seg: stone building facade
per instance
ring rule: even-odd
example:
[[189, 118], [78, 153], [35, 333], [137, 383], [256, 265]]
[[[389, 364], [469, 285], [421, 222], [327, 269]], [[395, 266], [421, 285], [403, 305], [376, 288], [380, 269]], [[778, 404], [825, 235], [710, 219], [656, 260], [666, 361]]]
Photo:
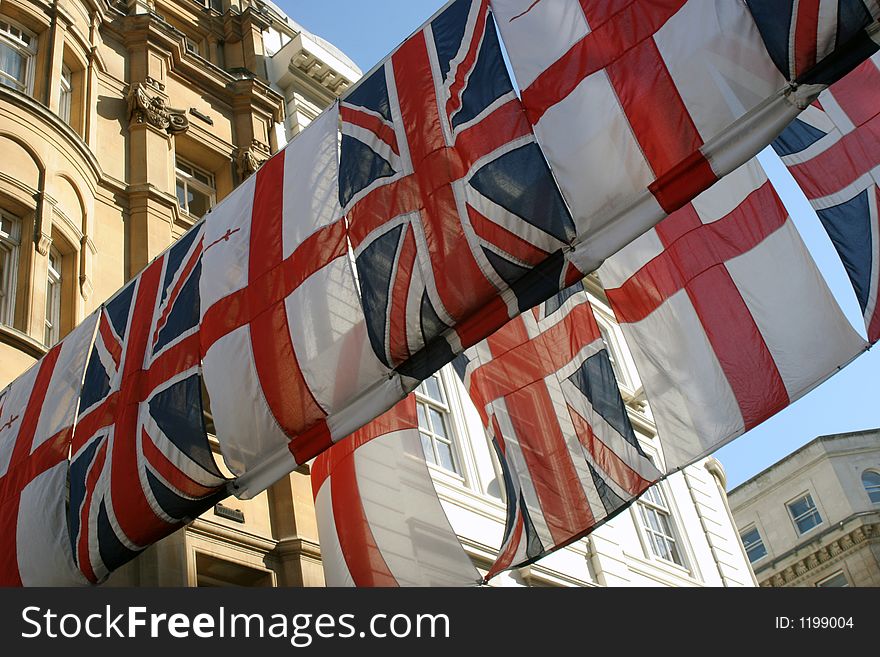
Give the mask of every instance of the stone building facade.
[[[2, 0], [0, 12], [0, 387], [16, 377], [247, 177], [361, 76], [358, 67], [333, 45], [303, 29], [272, 3], [255, 0]], [[726, 503], [723, 468], [708, 458], [661, 483], [632, 508], [595, 532], [538, 564], [495, 579], [495, 585], [753, 585]], [[321, 586], [324, 581], [307, 465], [250, 500], [227, 499], [184, 529], [149, 549], [110, 578], [109, 585], [178, 585]], [[436, 446], [431, 468], [447, 513], [474, 562], [486, 569], [500, 541], [504, 515], [496, 471], [474, 408], [450, 369], [436, 374], [440, 397], [422, 394], [418, 402], [437, 411], [441, 424], [423, 428]], [[634, 422], [647, 451], [663, 462], [638, 379], [600, 290], [593, 285], [594, 300]]]
[[820, 436], [731, 491], [729, 498], [737, 527], [760, 585], [776, 587], [837, 586], [880, 586], [880, 429]]

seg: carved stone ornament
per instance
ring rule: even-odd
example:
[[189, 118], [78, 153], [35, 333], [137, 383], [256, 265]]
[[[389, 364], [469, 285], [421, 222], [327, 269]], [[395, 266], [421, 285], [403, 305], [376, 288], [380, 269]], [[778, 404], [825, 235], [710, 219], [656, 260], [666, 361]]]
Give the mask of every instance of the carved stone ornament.
[[255, 172], [265, 162], [265, 158], [262, 157], [252, 148], [239, 150], [236, 160], [239, 175], [242, 180], [248, 177]]
[[190, 125], [184, 110], [167, 107], [166, 102], [161, 96], [150, 96], [150, 86], [144, 83], [132, 83], [127, 98], [129, 110], [130, 121], [141, 124], [147, 123], [157, 128], [165, 130], [170, 134], [176, 134], [186, 131]]

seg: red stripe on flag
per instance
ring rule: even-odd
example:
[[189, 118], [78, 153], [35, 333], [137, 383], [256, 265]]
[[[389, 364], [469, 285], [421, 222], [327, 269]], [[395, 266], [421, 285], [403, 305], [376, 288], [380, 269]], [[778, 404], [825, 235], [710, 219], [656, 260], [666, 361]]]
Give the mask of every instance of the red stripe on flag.
[[204, 497], [217, 491], [220, 487], [210, 487], [202, 485], [188, 476], [163, 453], [155, 444], [146, 430], [142, 428], [141, 441], [145, 459], [164, 480], [185, 496], [195, 499]]
[[85, 485], [86, 495], [81, 508], [79, 521], [80, 531], [79, 538], [77, 542], [77, 563], [80, 570], [90, 582], [97, 583], [98, 579], [91, 562], [91, 556], [89, 545], [92, 532], [90, 528], [90, 519], [95, 487], [103, 469], [107, 450], [107, 438], [101, 438], [102, 443], [97, 452], [92, 463], [89, 468]]
[[791, 166], [788, 168], [809, 200], [814, 200], [837, 193], [880, 164], [880, 115], [865, 123], [857, 130], [844, 135], [831, 147], [803, 163]]
[[589, 422], [584, 418], [572, 407], [568, 405], [568, 410], [574, 425], [579, 442], [591, 455], [596, 464], [602, 472], [610, 476], [616, 484], [633, 496], [638, 496], [654, 482], [643, 479], [638, 472], [633, 469], [610, 448], [602, 442], [593, 430]]
[[467, 81], [478, 55], [486, 30], [486, 19], [488, 11], [488, 0], [476, 0], [479, 4], [477, 16], [474, 23], [474, 29], [465, 56], [454, 71], [455, 77], [449, 89], [450, 98], [446, 102], [446, 115], [451, 119], [453, 113], [462, 106], [462, 95]]
[[684, 288], [688, 296], [738, 403], [747, 429], [786, 406], [790, 401], [779, 371], [756, 323], [725, 265], [730, 260], [751, 250], [784, 225], [787, 214], [770, 183], [765, 182], [728, 215], [715, 222], [703, 225], [692, 209], [679, 211], [676, 215], [658, 224], [655, 230], [665, 249], [626, 281], [622, 287], [605, 291], [619, 321], [629, 323], [641, 321], [674, 294]]
[[540, 381], [509, 394], [505, 398], [508, 413], [539, 502], [545, 521], [554, 543], [563, 542], [582, 527], [593, 525], [594, 519], [559, 423], [557, 413], [544, 381]]
[[359, 587], [393, 587], [398, 586], [397, 580], [391, 572], [376, 542], [365, 513], [358, 486], [354, 453], [342, 459], [335, 464], [331, 480], [331, 491], [333, 515], [341, 550], [354, 583]]
[[880, 71], [873, 59], [864, 62], [855, 69], [833, 85], [830, 92], [835, 100], [853, 124], [857, 127], [872, 119], [880, 113]]
[[[880, 340], [880, 304], [876, 299], [873, 314], [868, 320], [867, 330], [869, 342], [872, 344]], [[876, 210], [876, 216], [869, 218], [874, 224], [873, 229], [874, 235], [880, 235], [880, 187], [874, 187], [875, 196]], [[880, 266], [880, 246], [875, 245], [875, 250], [873, 254], [873, 264], [875, 268]], [[872, 278], [876, 276], [875, 272], [872, 276]]]
[[512, 563], [523, 537], [524, 529], [524, 520], [520, 509], [517, 509], [515, 523], [511, 535], [495, 562], [487, 573], [486, 579], [490, 579], [495, 575], [505, 570], [510, 567]]
[[519, 388], [543, 379], [556, 372], [575, 358], [580, 351], [599, 338], [600, 334], [590, 307], [585, 303], [576, 306], [560, 321], [530, 340], [520, 319], [513, 320], [488, 339], [493, 356], [491, 360], [475, 369], [471, 376], [472, 386], [478, 388], [480, 396], [490, 402], [510, 394]]
[[113, 360], [117, 369], [119, 368], [122, 358], [122, 349], [119, 342], [110, 326], [106, 311], [102, 311], [99, 320], [99, 332], [106, 348]]
[[794, 50], [795, 68], [792, 75], [795, 79], [805, 73], [815, 65], [817, 57], [819, 18], [821, 0], [798, 0], [796, 5], [797, 9], [795, 20]]
[[0, 586], [21, 586], [17, 555], [17, 534], [19, 510], [21, 493], [35, 477], [57, 464], [65, 455], [61, 448], [64, 444], [57, 436], [34, 449], [36, 430], [49, 386], [61, 349], [60, 344], [52, 348], [38, 364], [39, 368], [15, 440], [5, 474], [0, 479], [0, 556]]
[[393, 365], [398, 365], [406, 360], [410, 353], [407, 337], [407, 304], [417, 252], [413, 229], [410, 224], [405, 224], [405, 230], [403, 242], [401, 246], [391, 292], [389, 315], [389, 336], [391, 361]]
[[653, 39], [647, 39], [626, 52], [606, 69], [612, 85], [622, 106], [635, 137], [656, 177], [660, 176], [698, 151], [703, 142]]
[[157, 525], [165, 527], [166, 523], [158, 518], [149, 504], [142, 488], [137, 447], [139, 406], [145, 397], [143, 369], [152, 320], [159, 289], [163, 262], [160, 257], [141, 273], [127, 336], [122, 379], [119, 392], [115, 397], [115, 426], [110, 465], [110, 499], [119, 527], [129, 540], [139, 546], [147, 546], [156, 540]]
[[326, 478], [331, 475], [337, 461], [348, 457], [359, 447], [376, 438], [393, 432], [410, 429], [418, 429], [418, 424], [415, 397], [411, 394], [384, 413], [339, 442], [333, 445], [331, 449], [319, 455], [312, 467], [311, 477], [313, 492], [315, 497]]
[[528, 241], [485, 217], [468, 203], [466, 207], [471, 225], [477, 237], [493, 245], [505, 244], [504, 252], [525, 266], [535, 266], [547, 258], [549, 254], [545, 251], [534, 246]]
[[[593, 29], [564, 55], [545, 70], [521, 95], [531, 125], [536, 124], [547, 110], [565, 98], [587, 77], [607, 67], [637, 45], [653, 36], [661, 27], [681, 9], [686, 0], [667, 0], [648, 2], [638, 0], [627, 4], [609, 18], [604, 0], [583, 0], [580, 4]], [[592, 26], [591, 17], [596, 19], [597, 25]], [[664, 110], [654, 107], [655, 112]]]
[[342, 121], [365, 129], [373, 133], [379, 139], [388, 145], [395, 154], [399, 156], [399, 148], [394, 128], [381, 118], [360, 110], [357, 108], [341, 103], [339, 107], [339, 114]]
[[[631, 276], [621, 287], [605, 290], [619, 322], [633, 323], [644, 319], [675, 293], [683, 289], [687, 283], [705, 271], [752, 249], [783, 225], [788, 217], [768, 182], [751, 194], [731, 213], [717, 221], [707, 224], [700, 223], [692, 207], [683, 208], [658, 224], [655, 230], [666, 248]], [[686, 230], [683, 224], [691, 224], [691, 230]]]
[[283, 265], [282, 239], [284, 176], [285, 159], [282, 152], [266, 162], [257, 173], [251, 224], [249, 270], [249, 304], [264, 309], [250, 319], [250, 334], [253, 357], [261, 388], [272, 414], [285, 434], [292, 437], [324, 418], [326, 414], [316, 401], [302, 374], [291, 338], [284, 298], [287, 285], [281, 277], [265, 275]]

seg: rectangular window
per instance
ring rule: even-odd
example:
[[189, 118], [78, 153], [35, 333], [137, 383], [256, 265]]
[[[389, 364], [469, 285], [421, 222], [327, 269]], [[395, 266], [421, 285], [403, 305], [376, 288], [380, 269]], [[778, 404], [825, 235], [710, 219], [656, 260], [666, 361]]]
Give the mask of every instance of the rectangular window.
[[763, 543], [761, 536], [756, 527], [753, 527], [743, 532], [740, 536], [751, 564], [754, 563], [767, 555], [767, 550]]
[[428, 462], [460, 475], [461, 473], [454, 451], [450, 411], [447, 400], [447, 396], [440, 375], [436, 373], [421, 383], [416, 390], [416, 395], [419, 426], [423, 449]]
[[816, 583], [816, 587], [849, 587], [850, 585], [843, 571], [839, 571], [828, 577]]
[[215, 204], [216, 190], [213, 175], [179, 159], [176, 164], [176, 192], [180, 208], [194, 217], [202, 217]]
[[793, 501], [788, 503], [787, 507], [796, 526], [800, 534], [804, 534], [822, 523], [822, 519], [817, 509], [810, 493], [806, 493]]
[[0, 324], [12, 325], [13, 321], [15, 305], [15, 294], [17, 279], [19, 244], [20, 236], [20, 223], [18, 219], [4, 214], [0, 214]]
[[59, 117], [69, 125], [71, 117], [72, 85], [72, 72], [66, 67], [62, 67], [60, 86]]
[[686, 566], [679, 545], [675, 523], [662, 491], [658, 484], [645, 491], [638, 501], [637, 507], [640, 520], [652, 553], [655, 557], [682, 566]]
[[62, 282], [61, 265], [62, 259], [59, 251], [52, 246], [49, 255], [46, 297], [46, 310], [44, 340], [45, 346], [50, 346], [56, 343], [60, 337], [61, 296]]
[[31, 71], [32, 59], [35, 53], [36, 38], [22, 29], [6, 21], [0, 21], [0, 83], [23, 93], [31, 93]]

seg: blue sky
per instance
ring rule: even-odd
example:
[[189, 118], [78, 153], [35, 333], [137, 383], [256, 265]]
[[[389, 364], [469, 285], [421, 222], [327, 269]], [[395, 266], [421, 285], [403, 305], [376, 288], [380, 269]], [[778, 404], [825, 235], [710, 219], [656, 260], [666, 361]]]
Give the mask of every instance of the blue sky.
[[[880, 369], [880, 348], [875, 348], [790, 407], [715, 453], [727, 471], [729, 488], [734, 487], [819, 435], [880, 427], [880, 398], [877, 393], [877, 373]], [[343, 50], [364, 71], [369, 70], [443, 5], [442, 0], [320, 0], [275, 0], [280, 7], [305, 28], [330, 41]], [[765, 152], [760, 158], [839, 303], [860, 333], [865, 334], [858, 306], [842, 266], [815, 214], [784, 168], [771, 152]]]

